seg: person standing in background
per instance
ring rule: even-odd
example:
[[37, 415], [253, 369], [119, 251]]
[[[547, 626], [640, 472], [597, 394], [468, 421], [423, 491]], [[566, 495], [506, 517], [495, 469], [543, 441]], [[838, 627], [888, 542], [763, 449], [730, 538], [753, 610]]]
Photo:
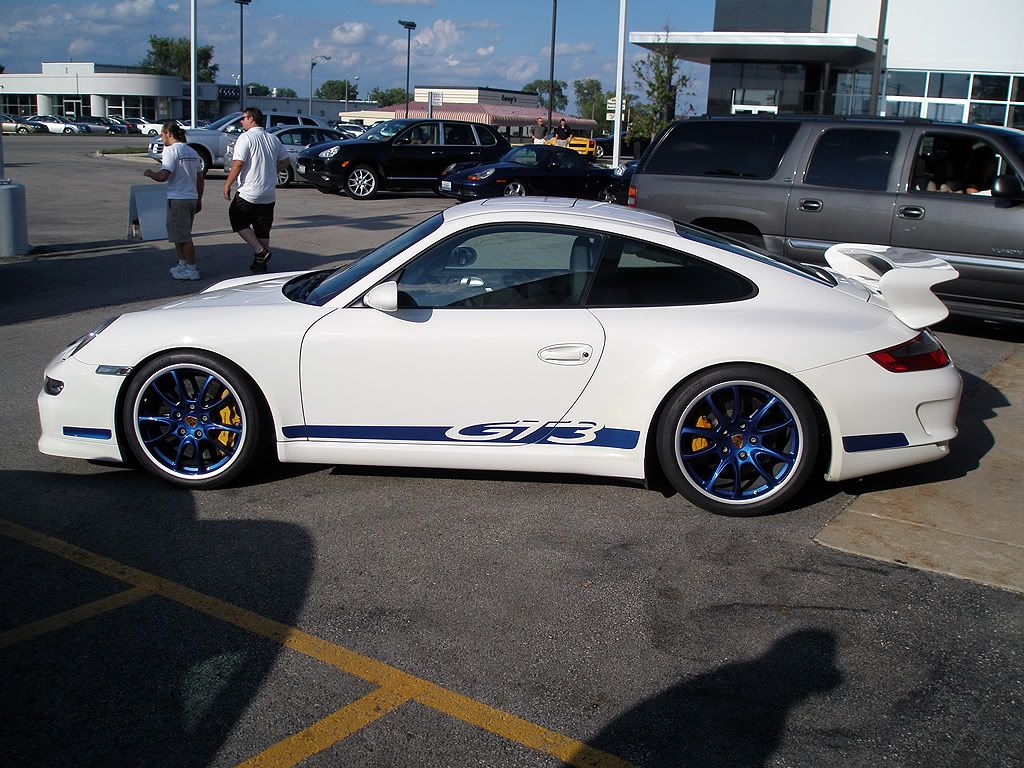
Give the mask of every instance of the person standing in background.
[[559, 124], [554, 133], [556, 146], [566, 147], [573, 134], [570, 128], [568, 128], [566, 120], [563, 118], [559, 120]]
[[544, 119], [541, 117], [537, 117], [535, 125], [531, 127], [530, 132], [534, 144], [544, 144], [545, 142], [548, 131], [544, 124]]
[[[231, 165], [223, 190], [224, 199], [230, 200], [229, 217], [231, 228], [253, 249], [254, 257], [250, 268], [253, 273], [265, 273], [271, 256], [269, 248], [276, 198], [277, 171], [286, 169], [290, 161], [287, 153], [279, 138], [264, 131], [264, 114], [257, 108], [251, 107], [244, 110], [241, 120], [243, 132], [236, 141]], [[238, 184], [235, 197], [231, 199], [231, 187], [237, 178]]]
[[161, 168], [157, 171], [146, 169], [144, 175], [158, 182], [167, 182], [167, 216], [166, 225], [168, 241], [174, 244], [178, 258], [178, 264], [170, 269], [171, 276], [178, 280], [199, 280], [201, 276], [196, 266], [195, 251], [192, 235], [192, 228], [195, 215], [201, 210], [204, 187], [204, 177], [200, 172], [201, 160], [196, 152], [185, 143], [185, 132], [175, 121], [168, 121], [162, 126], [161, 139], [164, 145]]

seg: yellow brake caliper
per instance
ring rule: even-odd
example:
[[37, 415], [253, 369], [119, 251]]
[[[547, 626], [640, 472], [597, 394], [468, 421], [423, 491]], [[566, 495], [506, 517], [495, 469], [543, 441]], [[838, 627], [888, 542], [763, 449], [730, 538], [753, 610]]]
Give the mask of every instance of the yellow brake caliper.
[[[226, 405], [219, 412], [220, 421], [223, 424], [237, 427], [242, 422], [236, 408], [232, 406]], [[226, 447], [232, 447], [237, 438], [237, 434], [225, 431], [221, 431], [217, 439], [220, 442]], [[220, 394], [222, 399], [228, 397], [229, 393], [226, 389]]]
[[[691, 446], [691, 452], [697, 452], [706, 448], [709, 446], [709, 442], [704, 437], [696, 437], [692, 439]], [[698, 419], [695, 426], [704, 429], [710, 429], [712, 425], [705, 416], [701, 415]]]

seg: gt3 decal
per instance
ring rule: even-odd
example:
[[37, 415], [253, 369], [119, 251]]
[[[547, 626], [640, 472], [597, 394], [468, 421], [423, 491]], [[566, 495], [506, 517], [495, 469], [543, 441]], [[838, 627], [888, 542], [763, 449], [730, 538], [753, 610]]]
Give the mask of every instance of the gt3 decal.
[[287, 438], [328, 439], [407, 442], [438, 442], [472, 444], [536, 444], [580, 445], [626, 449], [634, 449], [639, 441], [639, 431], [613, 428], [591, 421], [559, 421], [515, 420], [447, 427], [439, 426], [373, 426], [351, 425], [297, 425], [283, 427], [283, 434]]

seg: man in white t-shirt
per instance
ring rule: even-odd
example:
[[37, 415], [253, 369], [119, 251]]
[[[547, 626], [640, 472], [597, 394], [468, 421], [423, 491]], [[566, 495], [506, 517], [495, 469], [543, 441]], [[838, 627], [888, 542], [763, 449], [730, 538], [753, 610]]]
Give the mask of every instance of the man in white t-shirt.
[[[223, 190], [224, 199], [230, 200], [229, 217], [232, 229], [253, 249], [254, 258], [250, 268], [254, 273], [265, 273], [271, 254], [269, 246], [276, 196], [277, 172], [286, 168], [290, 162], [287, 152], [279, 139], [263, 129], [264, 115], [257, 107], [245, 108], [241, 121], [243, 132], [235, 142], [232, 162]], [[231, 187], [237, 178], [238, 184], [235, 197], [231, 199]]]
[[161, 168], [157, 171], [146, 169], [144, 175], [159, 182], [167, 182], [167, 239], [175, 245], [179, 263], [170, 269], [171, 277], [180, 280], [200, 280], [200, 275], [195, 262], [195, 250], [191, 232], [195, 215], [201, 210], [204, 187], [204, 177], [200, 172], [201, 160], [197, 153], [186, 144], [185, 132], [177, 122], [169, 121], [162, 126], [161, 139], [164, 145]]

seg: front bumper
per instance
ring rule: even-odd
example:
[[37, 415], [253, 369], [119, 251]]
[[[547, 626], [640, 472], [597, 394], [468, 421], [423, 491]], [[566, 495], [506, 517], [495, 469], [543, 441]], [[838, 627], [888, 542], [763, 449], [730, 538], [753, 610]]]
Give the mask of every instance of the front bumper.
[[344, 187], [345, 176], [338, 168], [330, 167], [324, 158], [299, 156], [295, 163], [296, 170], [301, 177], [313, 184], [319, 186]]
[[36, 397], [41, 429], [38, 447], [42, 453], [57, 456], [95, 460], [123, 461], [124, 457], [117, 440], [116, 409], [117, 397], [124, 380], [123, 375], [101, 375], [96, 372], [98, 366], [85, 364], [65, 356], [71, 352], [69, 347], [56, 357], [46, 368], [45, 377], [63, 382], [63, 388], [58, 395], [48, 394], [44, 388]]

